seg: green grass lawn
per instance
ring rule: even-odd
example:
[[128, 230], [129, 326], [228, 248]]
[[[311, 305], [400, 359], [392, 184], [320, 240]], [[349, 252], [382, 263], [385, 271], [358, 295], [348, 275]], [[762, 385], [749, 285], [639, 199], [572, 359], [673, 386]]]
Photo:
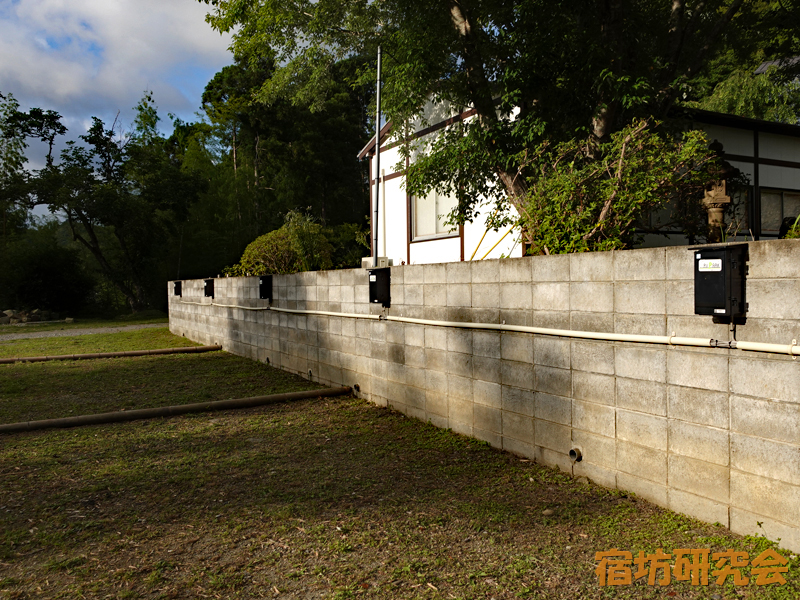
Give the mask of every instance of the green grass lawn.
[[115, 333], [79, 335], [68, 337], [54, 337], [0, 341], [0, 358], [88, 353], [113, 352], [131, 350], [147, 350], [165, 348], [195, 346], [199, 345], [184, 337], [172, 335], [166, 326], [162, 327], [125, 331]]
[[[785, 586], [721, 585], [696, 586], [672, 579], [667, 587], [647, 585], [646, 577], [629, 586], [599, 587], [594, 553], [615, 548], [638, 554], [679, 548], [747, 551], [751, 560], [773, 544], [764, 538], [742, 537], [657, 507], [628, 493], [606, 489], [349, 396], [278, 404], [245, 410], [196, 414], [173, 418], [0, 436], [0, 598], [87, 598], [324, 598], [517, 599], [757, 599], [796, 600], [800, 595], [800, 559], [781, 550], [790, 561]], [[314, 388], [314, 384], [249, 360], [219, 353], [0, 366], [0, 421], [63, 415], [65, 410], [88, 412]]]
[[72, 323], [57, 322], [53, 323], [32, 323], [9, 325], [0, 325], [0, 335], [24, 333], [38, 331], [48, 331], [108, 327], [118, 327], [129, 325], [159, 323], [168, 323], [168, 317], [165, 313], [155, 310], [150, 310], [130, 315], [125, 315], [112, 319], [88, 318], [75, 318]]

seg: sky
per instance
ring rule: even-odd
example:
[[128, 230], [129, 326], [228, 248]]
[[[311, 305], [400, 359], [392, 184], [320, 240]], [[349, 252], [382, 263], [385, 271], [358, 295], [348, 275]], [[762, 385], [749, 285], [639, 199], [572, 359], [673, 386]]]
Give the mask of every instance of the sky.
[[[169, 127], [166, 113], [172, 113], [184, 120], [195, 120], [203, 88], [216, 72], [234, 61], [229, 50], [230, 36], [221, 36], [203, 20], [209, 7], [195, 0], [0, 0], [0, 92], [13, 94], [24, 110], [34, 107], [56, 110], [64, 117], [62, 121], [69, 130], [67, 138], [74, 139], [87, 130], [93, 115], [111, 123], [119, 111], [121, 124], [129, 126], [134, 114], [133, 108], [146, 90], [152, 91], [161, 116]], [[36, 167], [40, 157], [30, 156], [29, 167]]]

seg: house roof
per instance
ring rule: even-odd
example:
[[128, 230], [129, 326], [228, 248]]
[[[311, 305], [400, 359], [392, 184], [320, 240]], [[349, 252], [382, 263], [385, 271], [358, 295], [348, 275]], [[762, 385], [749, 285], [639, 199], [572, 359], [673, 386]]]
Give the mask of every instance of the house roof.
[[766, 73], [769, 68], [773, 66], [776, 66], [780, 68], [784, 68], [800, 64], [800, 56], [781, 59], [763, 62], [754, 72], [755, 75]]
[[[360, 160], [365, 158], [366, 156], [374, 154], [375, 142], [376, 137], [374, 134], [365, 146], [359, 151], [358, 156]], [[392, 122], [388, 122], [381, 128], [380, 132], [381, 146], [387, 138], [392, 126]]]
[[720, 113], [697, 109], [684, 109], [683, 111], [686, 116], [698, 122], [703, 123], [730, 127], [794, 137], [800, 137], [800, 125], [787, 124]]

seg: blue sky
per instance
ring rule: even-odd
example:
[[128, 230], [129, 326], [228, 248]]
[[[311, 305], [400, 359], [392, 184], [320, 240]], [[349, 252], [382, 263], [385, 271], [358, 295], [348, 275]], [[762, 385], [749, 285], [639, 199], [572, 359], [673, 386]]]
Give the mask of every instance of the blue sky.
[[[194, 0], [0, 0], [0, 92], [13, 94], [24, 110], [34, 106], [58, 111], [69, 129], [68, 138], [75, 138], [86, 130], [93, 115], [111, 123], [119, 110], [122, 125], [130, 125], [134, 107], [146, 90], [152, 90], [162, 119], [170, 112], [185, 120], [193, 120], [204, 86], [217, 71], [232, 61], [229, 36], [221, 36], [203, 21], [208, 7]], [[31, 167], [36, 167], [37, 157], [31, 156]]]

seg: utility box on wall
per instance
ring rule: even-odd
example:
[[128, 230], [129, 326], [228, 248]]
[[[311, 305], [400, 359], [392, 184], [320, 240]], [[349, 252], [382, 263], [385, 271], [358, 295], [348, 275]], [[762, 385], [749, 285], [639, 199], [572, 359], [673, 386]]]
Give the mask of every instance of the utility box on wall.
[[723, 322], [742, 319], [746, 316], [747, 307], [745, 291], [746, 271], [746, 263], [748, 259], [748, 244], [734, 244], [736, 245], [712, 246], [691, 249], [694, 255], [695, 315], [711, 315]]
[[182, 296], [182, 281], [174, 281], [173, 284], [173, 292], [174, 296]]
[[259, 277], [259, 299], [265, 299], [271, 302], [273, 298], [273, 286], [272, 275], [265, 275]]
[[208, 279], [204, 281], [204, 296], [214, 298], [214, 279]]
[[369, 275], [369, 299], [370, 303], [379, 303], [386, 307], [390, 307], [390, 268], [382, 268], [378, 269], [372, 269], [368, 271]]

